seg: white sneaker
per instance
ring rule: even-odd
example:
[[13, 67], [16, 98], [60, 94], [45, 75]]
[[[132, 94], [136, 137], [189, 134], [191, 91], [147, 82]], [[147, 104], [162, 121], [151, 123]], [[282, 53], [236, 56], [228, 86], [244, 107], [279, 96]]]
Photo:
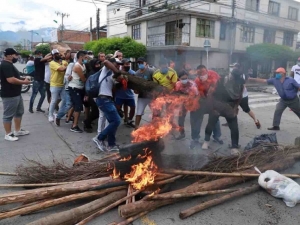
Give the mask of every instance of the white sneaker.
[[241, 154], [240, 151], [236, 148], [232, 148], [231, 151], [231, 155], [235, 156], [239, 156]]
[[14, 133], [14, 136], [18, 137], [16, 136], [21, 136], [28, 135], [30, 132], [26, 130], [21, 129], [18, 131], [14, 131], [13, 135]]
[[49, 122], [53, 122], [54, 121], [54, 117], [53, 116], [49, 116], [48, 119]]
[[106, 146], [104, 142], [105, 141], [101, 141], [97, 138], [99, 137], [94, 137], [92, 140], [94, 141], [98, 148], [100, 150], [104, 152], [107, 151]]
[[18, 136], [17, 138], [12, 132], [10, 133], [5, 135], [5, 140], [10, 141], [17, 141], [18, 140]]
[[203, 151], [204, 150], [208, 150], [209, 148], [209, 142], [208, 141], [204, 141], [203, 145], [202, 146]]

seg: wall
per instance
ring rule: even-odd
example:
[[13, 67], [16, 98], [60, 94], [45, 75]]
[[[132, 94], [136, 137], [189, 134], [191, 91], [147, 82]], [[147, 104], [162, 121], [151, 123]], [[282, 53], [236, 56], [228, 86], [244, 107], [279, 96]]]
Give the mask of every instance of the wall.
[[[86, 42], [90, 41], [90, 32], [81, 31], [71, 30], [64, 30], [63, 33], [63, 41], [70, 42], [68, 41], [77, 42]], [[57, 36], [59, 42], [61, 39], [61, 33], [62, 32], [58, 31]]]
[[[136, 41], [145, 45], [146, 45], [147, 39], [147, 32], [148, 34], [147, 25], [147, 21], [142, 22], [140, 23], [141, 31], [141, 39], [137, 39], [134, 41]], [[132, 36], [132, 25], [128, 25], [127, 28], [127, 36], [133, 37]]]
[[241, 42], [240, 40], [242, 32], [241, 27], [242, 29], [242, 24], [237, 24], [236, 31], [235, 39], [235, 43], [234, 50], [245, 51], [246, 51], [247, 47], [248, 47], [255, 44], [263, 43], [263, 39], [264, 29], [259, 27], [255, 27], [254, 42], [255, 43], [251, 43]]

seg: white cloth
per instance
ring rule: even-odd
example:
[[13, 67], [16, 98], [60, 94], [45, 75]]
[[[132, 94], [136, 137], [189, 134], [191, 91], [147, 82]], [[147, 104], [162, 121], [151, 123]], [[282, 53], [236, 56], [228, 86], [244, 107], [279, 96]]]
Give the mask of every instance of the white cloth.
[[136, 115], [144, 115], [144, 112], [147, 105], [150, 107], [151, 99], [147, 98], [138, 98], [137, 102], [137, 106]]
[[294, 71], [294, 78], [299, 85], [300, 83], [300, 66], [296, 65], [294, 65], [291, 70], [293, 73]]
[[106, 118], [105, 117], [103, 112], [99, 109], [99, 114], [98, 123], [98, 127], [97, 131], [99, 135], [108, 125], [109, 124]]
[[[113, 74], [109, 75], [111, 76], [106, 77], [107, 74], [110, 71], [105, 65], [102, 69], [101, 73], [99, 77], [99, 84], [102, 81], [101, 85], [100, 86], [99, 95], [103, 95], [113, 97], [112, 91], [114, 83], [113, 77]], [[103, 81], [102, 80], [105, 76], [106, 78]]]
[[44, 80], [46, 83], [50, 83], [51, 72], [48, 61], [46, 64], [45, 62], [45, 76]]
[[[82, 82], [80, 77], [73, 69], [72, 72], [72, 79], [73, 80], [69, 81], [69, 85], [68, 86], [73, 88], [82, 89], [84, 88], [84, 82]], [[81, 64], [77, 62], [74, 66], [80, 66], [82, 70], [83, 74], [87, 73], [86, 72], [86, 68], [84, 64], [82, 66]]]
[[[242, 98], [244, 98], [248, 96], [248, 94], [246, 86], [244, 84], [243, 94]], [[246, 77], [243, 73], [243, 79], [246, 80]]]
[[69, 76], [72, 75], [72, 70], [75, 64], [72, 62], [70, 63], [69, 63], [67, 68], [66, 71], [64, 78], [65, 85], [65, 89], [68, 89], [69, 80], [68, 79]]
[[34, 66], [34, 61], [30, 60], [26, 63], [26, 66], [30, 67], [28, 66]]

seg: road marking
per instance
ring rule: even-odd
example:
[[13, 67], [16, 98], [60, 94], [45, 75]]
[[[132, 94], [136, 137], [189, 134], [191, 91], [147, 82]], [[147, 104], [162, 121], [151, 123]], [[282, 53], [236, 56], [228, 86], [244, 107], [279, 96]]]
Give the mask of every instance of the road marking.
[[253, 98], [248, 100], [249, 103], [258, 102], [266, 102], [271, 101], [278, 100], [281, 98], [277, 96], [278, 97], [274, 97], [260, 98]]
[[274, 106], [278, 103], [276, 102], [268, 102], [266, 103], [265, 101], [264, 103], [252, 104], [249, 105], [250, 108], [260, 108], [270, 106]]
[[266, 94], [249, 94], [249, 96], [248, 94], [249, 98], [256, 97], [266, 97], [270, 95]]

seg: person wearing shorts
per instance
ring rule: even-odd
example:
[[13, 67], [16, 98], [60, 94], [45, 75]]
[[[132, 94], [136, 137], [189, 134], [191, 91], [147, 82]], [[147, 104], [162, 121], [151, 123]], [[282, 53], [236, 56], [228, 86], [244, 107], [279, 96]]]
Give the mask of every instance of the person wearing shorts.
[[[141, 120], [143, 114], [144, 116], [144, 111], [147, 105], [150, 107], [150, 104], [152, 100], [151, 96], [147, 95], [147, 93], [139, 92], [134, 92], [138, 94], [137, 106], [136, 115], [135, 125], [135, 129], [137, 129], [139, 127]], [[138, 71], [137, 70], [135, 75], [144, 79], [148, 81], [152, 81], [153, 72], [154, 71], [146, 66], [147, 65], [146, 61], [143, 57], [139, 57], [137, 61], [139, 70]]]
[[[21, 123], [22, 117], [24, 113], [24, 106], [22, 97], [21, 92], [22, 84], [30, 84], [30, 81], [26, 79], [21, 81], [20, 74], [16, 67], [12, 64], [17, 62], [19, 53], [15, 49], [11, 48], [7, 48], [4, 52], [5, 59], [1, 62], [0, 66], [1, 88], [1, 95], [3, 106], [3, 124], [5, 131], [5, 140], [10, 141], [17, 141], [19, 136], [29, 135], [29, 131], [21, 129]], [[13, 133], [11, 130], [12, 120], [14, 119], [15, 126], [15, 130]]]

